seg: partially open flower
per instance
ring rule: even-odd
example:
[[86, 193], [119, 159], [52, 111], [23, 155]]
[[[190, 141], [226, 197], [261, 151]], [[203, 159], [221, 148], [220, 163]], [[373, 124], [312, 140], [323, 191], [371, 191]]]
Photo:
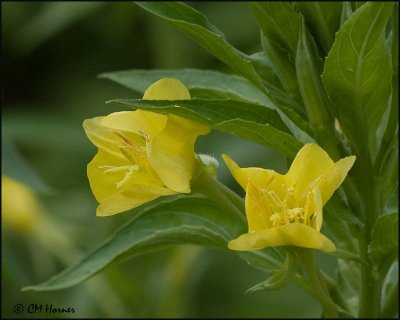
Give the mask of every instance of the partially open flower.
[[[195, 161], [194, 144], [197, 137], [208, 133], [210, 128], [202, 124], [174, 115], [165, 115], [141, 110], [117, 112], [106, 116], [85, 120], [83, 126], [88, 137], [98, 147], [98, 153], [89, 164], [87, 172], [91, 188], [95, 197], [100, 204], [97, 209], [97, 215], [104, 216], [119, 213], [136, 207], [162, 196], [178, 193], [190, 193], [190, 184], [195, 172]], [[151, 85], [144, 94], [143, 99], [150, 100], [182, 100], [191, 98], [187, 89], [180, 81], [170, 78], [164, 78]]]
[[229, 249], [244, 251], [260, 249], [272, 246], [294, 246], [318, 249], [329, 252], [336, 250], [334, 243], [320, 232], [323, 220], [322, 209], [324, 205], [343, 181], [355, 160], [355, 156], [346, 157], [334, 163], [325, 151], [315, 144], [306, 144], [298, 153], [286, 175], [281, 175], [274, 171], [260, 168], [241, 168], [227, 155], [222, 156], [234, 177], [246, 192], [245, 206], [248, 222], [249, 232], [229, 242]]

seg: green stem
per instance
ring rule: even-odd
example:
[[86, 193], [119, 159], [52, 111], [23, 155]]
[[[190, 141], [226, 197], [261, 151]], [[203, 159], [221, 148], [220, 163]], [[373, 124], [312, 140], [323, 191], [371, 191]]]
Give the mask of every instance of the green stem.
[[216, 184], [217, 184], [219, 188], [230, 201], [238, 208], [239, 208], [243, 213], [245, 209], [244, 205], [244, 201], [243, 198], [239, 196], [239, 195], [223, 184], [220, 181], [216, 180]]
[[322, 276], [316, 264], [314, 256], [314, 249], [298, 249], [299, 254], [302, 260], [304, 268], [306, 272], [314, 291], [316, 297], [319, 301], [323, 308], [323, 313], [325, 317], [330, 318], [338, 318], [337, 308], [336, 304], [332, 301], [325, 283], [322, 278]]
[[[371, 240], [371, 233], [375, 222], [381, 211], [382, 205], [380, 199], [380, 192], [377, 188], [378, 183], [374, 168], [370, 151], [368, 145], [364, 145], [360, 147], [360, 155], [359, 164], [356, 170], [358, 181], [358, 188], [365, 208], [364, 217], [365, 228], [360, 233], [358, 241], [359, 242], [360, 258], [372, 266], [368, 252], [368, 247]], [[371, 266], [366, 266], [361, 264], [361, 285], [359, 307], [359, 317], [364, 318], [375, 318], [379, 316], [381, 297], [381, 288], [382, 282], [380, 278]]]
[[323, 272], [321, 272], [323, 280], [324, 280], [328, 291], [334, 302], [338, 305], [345, 311], [349, 312], [351, 310], [350, 309], [346, 301], [341, 294], [341, 293], [338, 289], [334, 281], [327, 275]]
[[[378, 276], [373, 270], [371, 266], [367, 266], [363, 264], [360, 265], [361, 271], [361, 287], [359, 305], [359, 318], [377, 318], [379, 314], [381, 297], [381, 281]], [[363, 233], [359, 239], [360, 251], [360, 256], [362, 260], [370, 261], [368, 254], [369, 235]]]
[[206, 170], [199, 168], [198, 174], [193, 181], [192, 186], [192, 192], [196, 192], [200, 193], [213, 200], [222, 209], [232, 213], [238, 217], [241, 221], [247, 223], [247, 221], [244, 212], [244, 205], [243, 201], [239, 196], [235, 196], [234, 193], [221, 183], [215, 178], [210, 175]]
[[396, 282], [394, 286], [391, 290], [382, 309], [381, 317], [384, 318], [395, 318], [398, 314], [399, 310], [398, 297], [398, 282]]

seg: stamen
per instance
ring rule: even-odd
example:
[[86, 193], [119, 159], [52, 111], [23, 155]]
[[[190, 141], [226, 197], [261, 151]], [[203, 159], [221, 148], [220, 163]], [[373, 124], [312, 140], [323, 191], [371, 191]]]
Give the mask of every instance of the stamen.
[[271, 222], [273, 227], [280, 226], [278, 225], [283, 225], [284, 223], [284, 222], [280, 214], [279, 213], [275, 213], [271, 215], [269, 221], [270, 219], [270, 223]]
[[314, 186], [320, 182], [323, 177], [322, 175], [318, 177], [311, 182], [306, 188], [303, 192], [301, 196], [300, 197], [300, 201], [311, 191]]
[[112, 129], [108, 129], [108, 133], [109, 132], [116, 135], [123, 140], [126, 144], [126, 145], [122, 147], [129, 149], [130, 148], [131, 148], [138, 152], [142, 152], [146, 149], [138, 143], [133, 140], [132, 140], [127, 137], [121, 132], [118, 130]]
[[269, 180], [268, 180], [263, 188], [263, 189], [267, 189], [268, 187], [272, 182], [275, 178], [275, 175], [272, 175]]
[[286, 225], [287, 224], [290, 222], [289, 219], [288, 212], [286, 211], [288, 211], [285, 203], [283, 206], [283, 214]]
[[283, 207], [284, 204], [277, 195], [274, 191], [268, 191], [268, 194], [274, 199], [276, 203]]
[[128, 171], [125, 175], [122, 180], [117, 183], [116, 184], [116, 188], [118, 189], [126, 185], [128, 181], [129, 181], [133, 174], [139, 170], [139, 167], [136, 165], [131, 165], [130, 167], [129, 165]]
[[144, 131], [140, 130], [137, 132], [144, 138], [146, 142], [149, 142], [150, 141], [150, 137], [148, 133]]
[[128, 172], [127, 172], [122, 180], [117, 183], [116, 184], [116, 188], [118, 189], [125, 185], [126, 185], [126, 184], [129, 180], [133, 173], [134, 172], [130, 171]]
[[[132, 163], [137, 163], [140, 167], [144, 168], [148, 168], [148, 162], [146, 154], [146, 149], [141, 144], [134, 140], [130, 139], [118, 130], [112, 129], [108, 129], [108, 133], [109, 132], [116, 135], [123, 140], [123, 145], [119, 146], [120, 151], [124, 155], [126, 159]], [[146, 133], [142, 132], [144, 135], [148, 135]], [[129, 153], [130, 150], [133, 154]]]
[[290, 222], [298, 222], [303, 223], [305, 219], [304, 218], [304, 209], [302, 208], [291, 208], [293, 209], [289, 209], [288, 212]]
[[283, 184], [280, 186], [283, 188], [284, 192], [291, 195], [294, 194], [295, 189], [297, 181], [296, 183], [296, 180], [293, 184], [288, 187], [287, 185]]
[[139, 170], [139, 166], [135, 165], [128, 165], [124, 166], [120, 166], [116, 167], [112, 166], [100, 166], [97, 168], [104, 169], [108, 169], [103, 172], [106, 174], [111, 173], [124, 171], [128, 170], [130, 172], [134, 172]]
[[284, 203], [287, 207], [291, 207], [296, 206], [295, 194], [295, 190], [296, 182], [293, 183], [293, 184], [288, 187], [287, 185], [283, 184], [281, 186], [285, 193], [285, 197], [283, 201]]
[[119, 148], [121, 152], [129, 162], [134, 163], [136, 163], [137, 162], [135, 157], [130, 154], [130, 153], [126, 150], [131, 148], [128, 147], [120, 146]]
[[139, 153], [143, 153], [145, 150], [145, 148], [141, 146], [137, 145], [122, 145], [118, 147], [121, 149], [125, 149], [129, 150], [133, 149], [135, 151]]

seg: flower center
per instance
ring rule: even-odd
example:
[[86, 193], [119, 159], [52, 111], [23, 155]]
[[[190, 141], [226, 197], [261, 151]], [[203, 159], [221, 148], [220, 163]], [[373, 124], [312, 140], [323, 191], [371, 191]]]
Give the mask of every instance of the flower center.
[[128, 137], [119, 130], [111, 129], [109, 131], [117, 136], [122, 140], [122, 144], [118, 147], [127, 160], [140, 166], [141, 167], [146, 167], [148, 163], [146, 153], [146, 148], [145, 146], [148, 138], [145, 133], [141, 133], [141, 135], [136, 135], [133, 137]]
[[130, 178], [132, 178], [133, 174], [139, 170], [139, 167], [136, 165], [127, 165], [125, 166], [116, 166], [118, 167], [110, 166], [99, 166], [100, 169], [107, 169], [103, 171], [106, 174], [118, 172], [123, 172], [124, 174], [123, 178], [118, 182], [116, 182], [116, 188], [118, 189], [124, 186], [129, 182]]
[[273, 191], [268, 191], [266, 194], [268, 199], [269, 207], [273, 213], [269, 219], [273, 227], [274, 227], [291, 223], [306, 223], [305, 211], [304, 208], [298, 206], [298, 204], [294, 196], [296, 183], [294, 183], [289, 187], [285, 186], [287, 185], [282, 185], [282, 187], [285, 192], [285, 196], [282, 201], [277, 194]]
[[134, 176], [134, 174], [140, 170], [149, 171], [149, 165], [146, 153], [145, 144], [149, 138], [144, 132], [140, 132], [140, 135], [129, 137], [127, 136], [119, 130], [113, 129], [109, 129], [109, 132], [118, 136], [121, 140], [121, 145], [119, 145], [119, 149], [129, 164], [127, 165], [115, 166], [107, 165], [103, 166], [99, 166], [99, 169], [106, 169], [103, 171], [105, 174], [118, 173], [124, 173], [121, 179], [115, 183], [117, 190], [127, 185], [131, 180]]

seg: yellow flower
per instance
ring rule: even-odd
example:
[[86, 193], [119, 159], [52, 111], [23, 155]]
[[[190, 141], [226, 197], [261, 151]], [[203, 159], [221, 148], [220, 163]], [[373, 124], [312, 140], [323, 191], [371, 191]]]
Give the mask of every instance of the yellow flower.
[[[83, 126], [88, 138], [98, 147], [98, 153], [88, 165], [87, 172], [91, 188], [95, 197], [100, 204], [97, 209], [97, 215], [104, 216], [119, 213], [134, 208], [159, 197], [179, 193], [190, 193], [190, 183], [195, 171], [195, 161], [194, 144], [197, 137], [206, 134], [210, 131], [209, 127], [175, 115], [165, 115], [141, 110], [116, 112], [106, 116], [85, 120]], [[144, 94], [143, 99], [150, 100], [175, 100], [192, 99], [187, 89], [180, 81], [170, 78], [164, 78], [151, 85]]]
[[2, 175], [2, 220], [6, 226], [8, 226], [17, 231], [23, 232], [32, 230], [32, 228], [39, 215], [40, 209], [40, 205], [33, 192], [28, 186], [7, 176]]
[[315, 144], [306, 144], [297, 154], [287, 174], [282, 175], [272, 170], [257, 168], [241, 168], [227, 155], [222, 156], [234, 177], [246, 192], [245, 205], [249, 231], [229, 243], [229, 249], [244, 251], [261, 249], [272, 246], [294, 246], [318, 249], [328, 252], [336, 251], [335, 244], [320, 232], [323, 220], [322, 208], [343, 181], [355, 160], [355, 156], [346, 157], [334, 163], [325, 151]]

